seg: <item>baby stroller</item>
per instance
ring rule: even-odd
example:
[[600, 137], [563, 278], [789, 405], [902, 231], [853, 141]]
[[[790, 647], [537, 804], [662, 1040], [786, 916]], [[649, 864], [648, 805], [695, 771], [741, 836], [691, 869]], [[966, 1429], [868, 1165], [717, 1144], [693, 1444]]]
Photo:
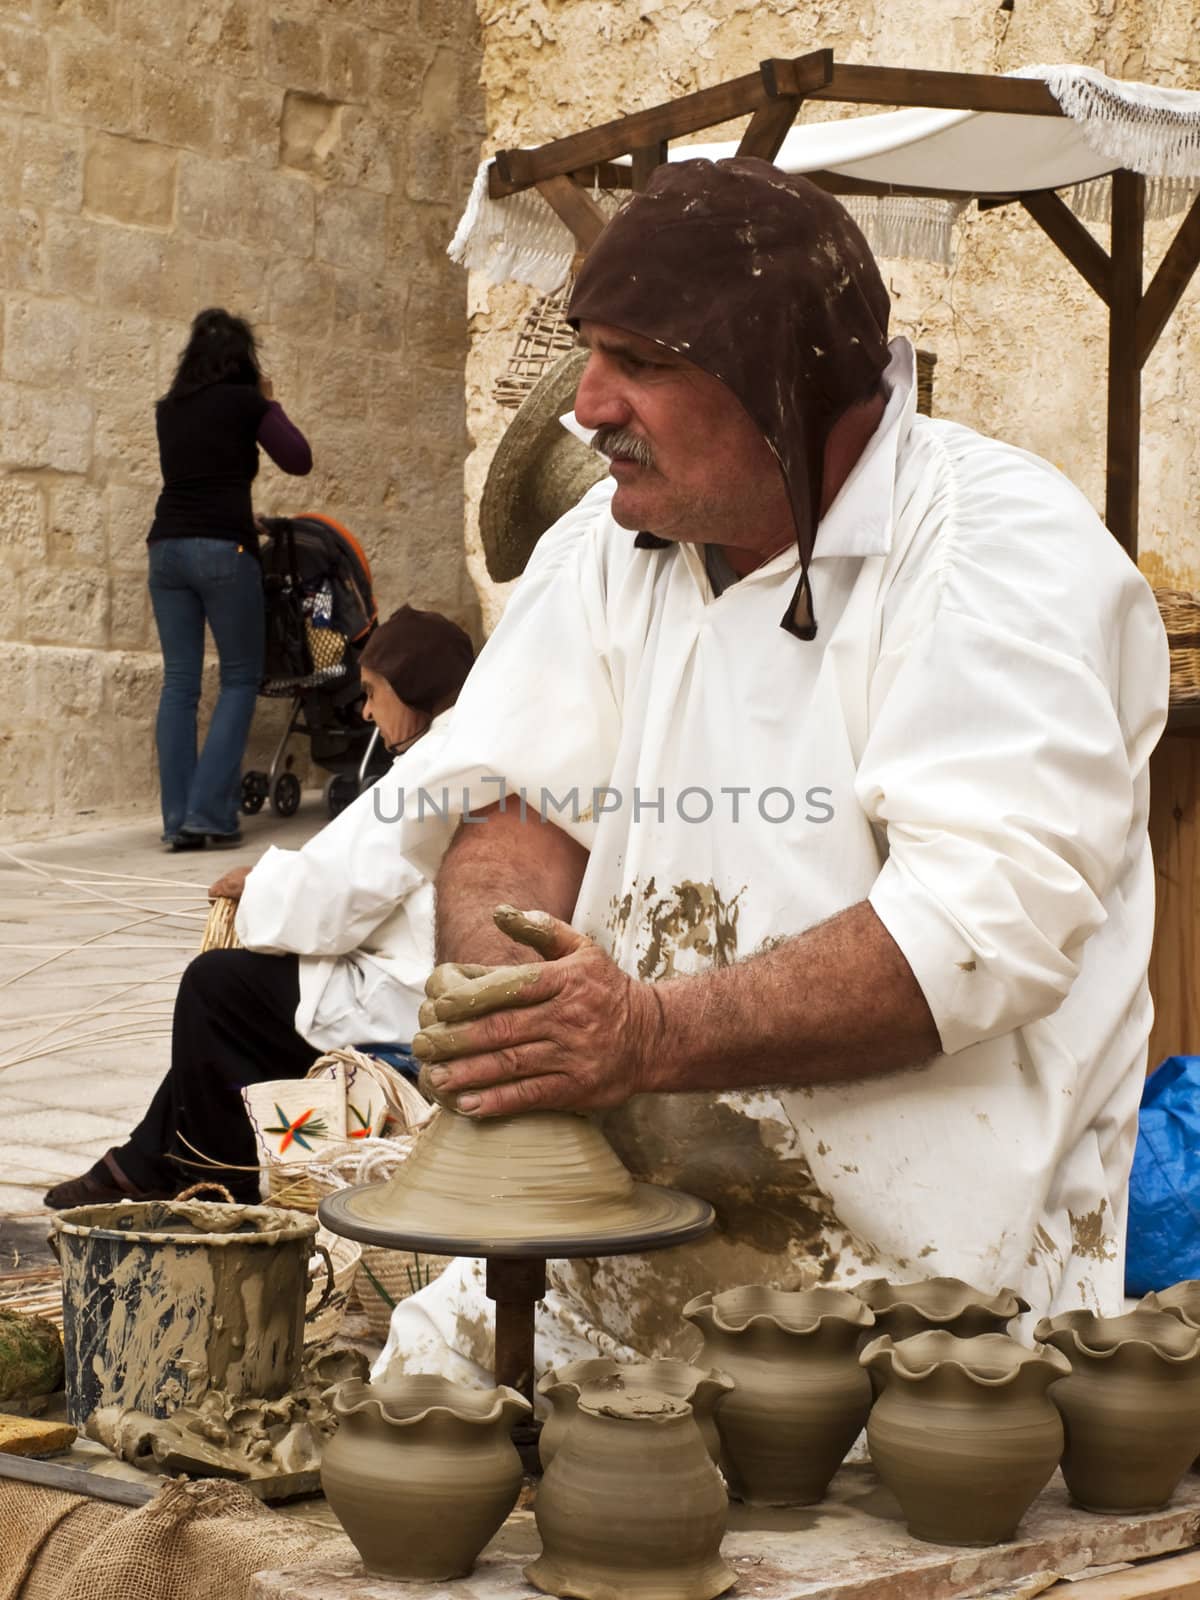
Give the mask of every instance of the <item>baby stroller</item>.
[[360, 545], [348, 530], [329, 517], [308, 512], [296, 518], [263, 518], [261, 552], [266, 620], [266, 651], [261, 696], [293, 700], [290, 718], [267, 771], [249, 770], [242, 777], [241, 810], [255, 815], [268, 800], [278, 816], [291, 816], [298, 809], [302, 791], [287, 746], [294, 733], [309, 737], [312, 760], [331, 774], [323, 795], [331, 817], [343, 810], [391, 764], [374, 727], [361, 721], [363, 692], [359, 670], [359, 654], [378, 622], [370, 566]]

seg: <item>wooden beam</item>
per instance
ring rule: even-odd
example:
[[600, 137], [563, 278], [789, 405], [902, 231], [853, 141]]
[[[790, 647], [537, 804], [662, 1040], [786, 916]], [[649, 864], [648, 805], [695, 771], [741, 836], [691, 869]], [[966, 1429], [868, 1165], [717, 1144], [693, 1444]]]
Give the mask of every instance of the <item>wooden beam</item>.
[[1110, 303], [1112, 267], [1111, 259], [1066, 203], [1052, 189], [1024, 193], [1020, 198], [1024, 208], [1106, 304]]
[[[514, 149], [497, 152], [493, 162], [498, 176], [489, 186], [493, 199], [532, 186], [540, 180], [594, 165], [659, 141], [674, 139], [732, 119], [749, 115], [774, 97], [763, 69], [548, 143], [535, 150]], [[834, 69], [831, 50], [820, 50], [790, 63], [800, 84], [825, 82]], [[786, 92], [803, 94], [803, 88]]]
[[581, 251], [587, 253], [607, 222], [605, 214], [585, 189], [564, 174], [539, 181], [536, 186], [551, 207], [572, 232]]
[[[1063, 116], [1061, 108], [1043, 81], [989, 75], [861, 65], [838, 62], [827, 85], [809, 91], [812, 98], [853, 103], [865, 103], [905, 107], [923, 107], [1031, 115]], [[778, 78], [780, 93], [798, 92], [790, 87], [786, 70]], [[789, 63], [777, 64], [786, 69]]]
[[774, 99], [755, 111], [735, 153], [739, 156], [758, 157], [767, 161], [773, 161], [803, 102], [800, 96], [785, 95]]
[[802, 175], [830, 194], [842, 196], [916, 196], [964, 202], [975, 197], [972, 191], [959, 191], [912, 185], [887, 183], [853, 177], [825, 170], [813, 170]]
[[1198, 196], [1185, 217], [1145, 292], [1137, 318], [1137, 344], [1140, 365], [1145, 363], [1200, 262], [1200, 196]]
[[646, 188], [651, 174], [657, 167], [667, 161], [669, 146], [666, 139], [632, 150], [631, 188], [636, 191], [641, 191]]
[[1109, 345], [1107, 427], [1106, 523], [1131, 558], [1137, 556], [1140, 444], [1141, 374], [1138, 345], [1138, 320], [1142, 296], [1145, 196], [1145, 179], [1139, 174], [1120, 169], [1112, 176], [1111, 233], [1111, 292], [1109, 302]]

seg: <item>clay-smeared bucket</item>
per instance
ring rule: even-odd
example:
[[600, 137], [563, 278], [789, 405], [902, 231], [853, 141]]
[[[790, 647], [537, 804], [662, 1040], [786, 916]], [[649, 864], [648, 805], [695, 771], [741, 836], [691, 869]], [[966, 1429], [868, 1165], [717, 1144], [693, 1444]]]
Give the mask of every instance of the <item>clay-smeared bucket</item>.
[[298, 1377], [302, 1353], [305, 1305], [316, 1218], [272, 1207], [169, 1201], [92, 1204], [53, 1217], [54, 1241], [63, 1269], [65, 1380], [69, 1420], [79, 1428], [101, 1406], [115, 1406], [163, 1417], [211, 1387], [235, 1396], [274, 1398], [285, 1393]]

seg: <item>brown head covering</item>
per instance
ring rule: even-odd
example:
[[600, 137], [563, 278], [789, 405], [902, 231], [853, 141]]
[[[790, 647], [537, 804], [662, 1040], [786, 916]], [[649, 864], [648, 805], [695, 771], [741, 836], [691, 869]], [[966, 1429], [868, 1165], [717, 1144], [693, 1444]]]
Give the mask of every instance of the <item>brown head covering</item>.
[[870, 397], [888, 363], [887, 332], [890, 302], [875, 261], [858, 227], [839, 203], [803, 177], [788, 175], [757, 157], [718, 161], [691, 160], [659, 166], [645, 191], [636, 195], [609, 222], [583, 263], [567, 312], [572, 325], [592, 320], [660, 343], [720, 380], [733, 392], [779, 459], [791, 504], [803, 571], [782, 626], [804, 639], [816, 636], [807, 573], [819, 512], [824, 444], [831, 428], [847, 408]]
[[399, 698], [408, 705], [433, 715], [454, 703], [473, 664], [474, 650], [467, 632], [437, 612], [417, 610], [405, 604], [377, 627], [361, 653], [360, 665], [385, 678]]

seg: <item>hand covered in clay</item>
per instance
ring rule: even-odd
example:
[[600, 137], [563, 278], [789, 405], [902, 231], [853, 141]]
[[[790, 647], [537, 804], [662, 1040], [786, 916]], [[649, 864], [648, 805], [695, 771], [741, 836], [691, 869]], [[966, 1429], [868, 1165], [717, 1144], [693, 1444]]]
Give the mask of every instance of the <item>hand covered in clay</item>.
[[496, 1116], [536, 1110], [585, 1110], [614, 1106], [653, 1086], [649, 1080], [660, 1013], [652, 988], [629, 978], [593, 941], [547, 913], [503, 906], [496, 910], [495, 922], [510, 938], [540, 951], [543, 961], [489, 968], [441, 966], [430, 976], [412, 1049], [423, 1064], [421, 1081], [440, 1102], [471, 1116]]

